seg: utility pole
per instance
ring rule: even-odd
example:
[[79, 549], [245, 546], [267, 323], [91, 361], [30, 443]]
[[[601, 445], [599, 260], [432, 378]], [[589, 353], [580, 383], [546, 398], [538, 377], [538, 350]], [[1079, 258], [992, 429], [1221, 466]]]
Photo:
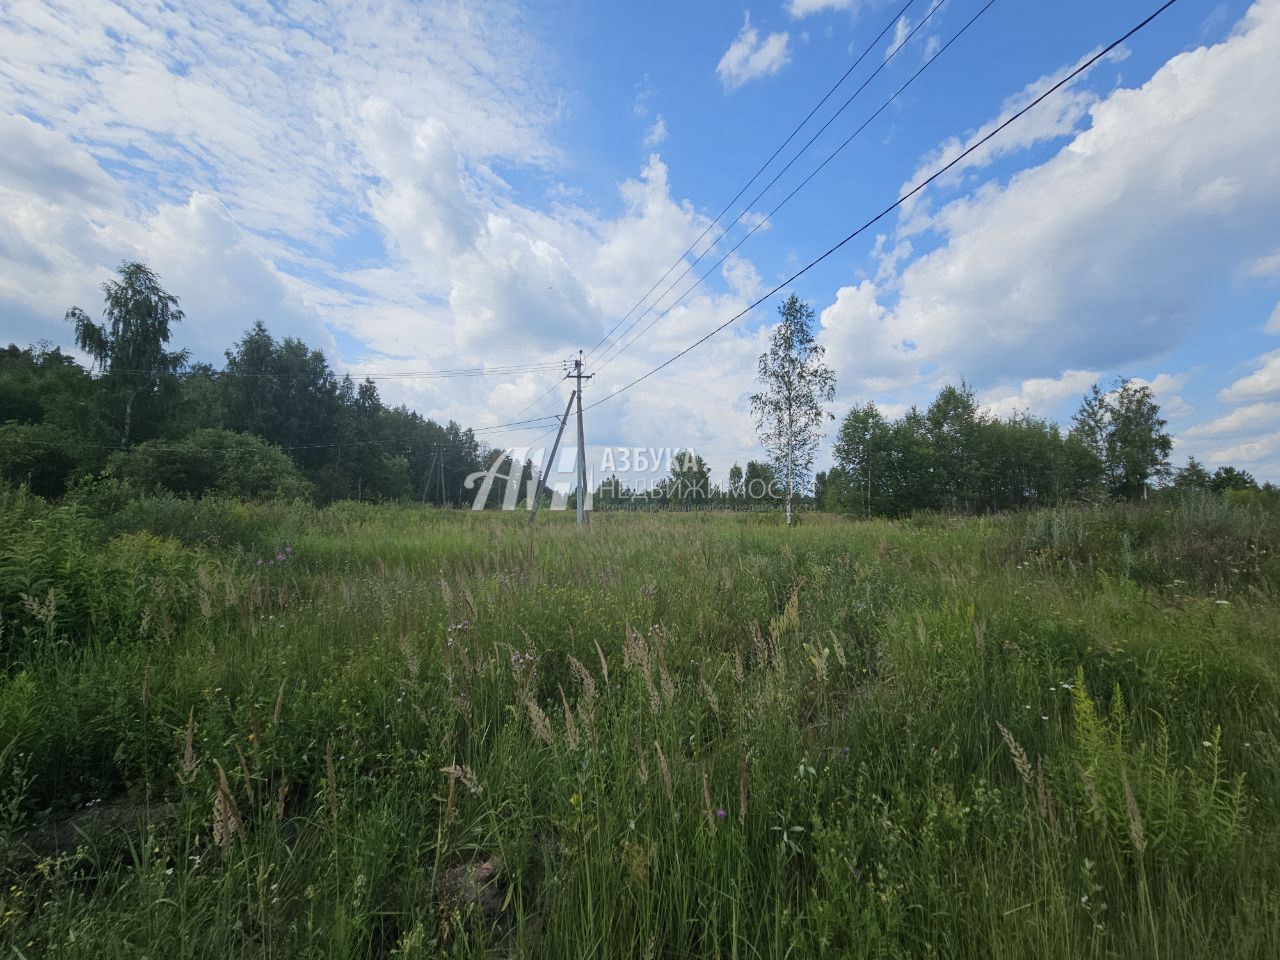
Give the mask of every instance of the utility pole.
[[444, 455], [443, 450], [440, 450], [440, 454], [438, 462], [440, 489], [440, 506], [443, 507], [447, 499], [447, 491], [445, 485], [444, 462]]
[[577, 382], [576, 390], [578, 449], [578, 481], [579, 487], [577, 501], [577, 522], [580, 529], [590, 526], [590, 512], [585, 509], [586, 500], [589, 495], [582, 404], [583, 380], [590, 379], [592, 375], [584, 376], [582, 369], [583, 361], [582, 350], [574, 361], [574, 371], [571, 375]]
[[422, 503], [425, 505], [432, 481], [435, 475], [436, 461], [438, 454], [438, 448], [436, 444], [432, 444], [433, 453], [431, 462], [424, 477], [424, 485], [422, 495]]
[[550, 454], [539, 473], [534, 496], [530, 507], [528, 524], [532, 527], [535, 521], [542, 494], [546, 486], [546, 477], [549, 470], [554, 469], [555, 459], [562, 435], [577, 395], [576, 390], [571, 395], [559, 425]]

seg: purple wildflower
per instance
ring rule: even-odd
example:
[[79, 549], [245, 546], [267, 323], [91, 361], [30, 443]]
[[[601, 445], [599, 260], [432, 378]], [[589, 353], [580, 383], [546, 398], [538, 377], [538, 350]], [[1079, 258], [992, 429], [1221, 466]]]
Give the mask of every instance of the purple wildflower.
[[719, 807], [716, 811], [716, 817], [720, 819], [724, 819], [727, 815], [727, 811], [723, 807]]

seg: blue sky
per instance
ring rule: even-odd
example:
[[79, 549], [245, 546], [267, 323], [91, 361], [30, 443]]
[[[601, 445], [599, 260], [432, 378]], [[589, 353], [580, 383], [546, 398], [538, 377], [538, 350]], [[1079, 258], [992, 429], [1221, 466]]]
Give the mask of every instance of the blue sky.
[[[757, 185], [761, 186], [874, 69], [879, 74], [745, 217], [753, 224], [982, 8], [986, 0], [901, 1], [777, 0], [768, 4], [241, 3], [151, 4], [88, 2], [10, 3], [0, 17], [0, 217], [0, 336], [9, 341], [70, 340], [61, 315], [71, 303], [96, 308], [96, 286], [122, 258], [142, 257], [157, 269], [188, 312], [177, 340], [212, 361], [256, 319], [327, 350], [337, 368], [388, 373], [559, 358], [596, 343], [693, 240], [878, 33], [888, 32]], [[1130, 375], [1153, 384], [1177, 439], [1176, 456], [1232, 463], [1280, 481], [1280, 129], [1273, 116], [1280, 83], [1280, 1], [1217, 3], [1181, 0], [1145, 31], [1001, 134], [961, 167], [790, 287], [812, 305], [839, 384], [836, 413], [871, 398], [895, 414], [963, 376], [992, 410], [1067, 418], [1090, 383]], [[613, 392], [719, 324], [892, 201], [996, 121], [1153, 10], [1155, 2], [1022, 3], [997, 0], [765, 227], [618, 359], [600, 367], [587, 399]], [[719, 475], [756, 452], [747, 399], [775, 305], [770, 302], [686, 358], [591, 413], [590, 436], [601, 444], [699, 448]], [[562, 405], [545, 374], [456, 381], [383, 380], [385, 398], [476, 427], [545, 414]], [[690, 275], [698, 275], [744, 234], [740, 225]], [[491, 435], [495, 443], [541, 440], [536, 430]]]

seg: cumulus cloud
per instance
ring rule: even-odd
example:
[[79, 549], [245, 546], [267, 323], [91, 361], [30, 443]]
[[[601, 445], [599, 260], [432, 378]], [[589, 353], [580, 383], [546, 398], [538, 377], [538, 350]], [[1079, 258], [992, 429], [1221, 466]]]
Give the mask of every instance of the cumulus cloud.
[[1224, 402], [1238, 402], [1263, 398], [1280, 394], [1280, 351], [1266, 354], [1258, 359], [1258, 366], [1256, 370], [1219, 391], [1218, 398]]
[[646, 133], [644, 140], [644, 144], [650, 147], [659, 145], [667, 139], [668, 135], [668, 129], [663, 115], [659, 114], [653, 124]]
[[[975, 149], [935, 182], [934, 189], [952, 186], [962, 181], [965, 171], [983, 168], [1001, 158], [1018, 153], [1036, 145], [1073, 134], [1098, 100], [1096, 93], [1080, 87], [1091, 71], [1086, 71], [998, 135]], [[950, 137], [923, 158], [901, 189], [904, 193], [990, 135], [994, 130], [1096, 54], [1095, 49], [1069, 65], [1029, 83], [1016, 93], [1006, 98], [998, 114], [965, 137]], [[918, 232], [931, 224], [928, 216], [912, 218], [911, 214], [928, 199], [926, 191], [904, 202], [901, 213], [908, 222], [900, 231], [904, 233]], [[1103, 59], [1114, 62], [1126, 59], [1127, 49], [1120, 47]], [[907, 32], [903, 17], [897, 24], [898, 44]]]
[[863, 0], [787, 0], [786, 5], [787, 13], [794, 18], [803, 18], [815, 14], [828, 11], [857, 10], [863, 5]]
[[776, 73], [790, 61], [789, 36], [787, 32], [775, 32], [762, 39], [757, 29], [751, 25], [749, 12], [744, 15], [742, 29], [718, 62], [716, 71], [726, 91], [736, 90], [751, 80]]
[[[843, 287], [822, 317], [838, 372], [872, 370], [895, 384], [913, 382], [929, 371], [953, 377], [961, 373], [980, 385], [1017, 378], [1059, 376], [1063, 370], [1116, 369], [1155, 358], [1181, 341], [1213, 283], [1274, 241], [1274, 223], [1280, 221], [1280, 127], [1270, 121], [1270, 107], [1280, 75], [1280, 1], [1261, 0], [1226, 41], [1176, 56], [1139, 89], [1117, 89], [1087, 107], [1089, 123], [1049, 160], [945, 204], [929, 222], [940, 244], [902, 269], [895, 283]], [[1082, 104], [1050, 113], [1049, 132], [1062, 133], [1074, 123]]]
[[1244, 272], [1247, 277], [1257, 277], [1280, 276], [1280, 249], [1272, 253], [1258, 258], [1247, 265]]
[[[0, 305], [10, 337], [68, 340], [62, 313], [73, 303], [97, 312], [100, 283], [122, 258], [148, 261], [188, 310], [177, 340], [212, 360], [257, 318], [278, 335], [298, 335], [329, 353], [336, 367], [389, 372], [559, 358], [571, 348], [595, 341], [704, 230], [707, 218], [671, 191], [666, 167], [656, 155], [617, 187], [623, 210], [606, 216], [584, 207], [573, 190], [546, 191], [546, 207], [534, 207], [506, 182], [512, 171], [542, 176], [562, 162], [550, 134], [565, 106], [520, 5], [499, 0], [459, 15], [451, 7], [392, 2], [373, 10], [342, 0], [298, 18], [290, 9], [217, 0], [196, 9], [156, 8], [136, 0], [0, 8], [0, 231]], [[718, 372], [714, 383], [673, 368], [591, 414], [592, 441], [698, 443], [722, 473], [731, 454], [753, 444], [747, 397], [759, 341], [755, 332], [735, 331], [699, 352], [700, 369]], [[752, 263], [737, 257], [594, 380], [589, 400], [629, 382], [741, 307], [760, 279]], [[382, 385], [387, 399], [474, 426], [509, 420], [556, 381], [523, 374], [501, 381], [396, 381]], [[734, 75], [774, 71], [785, 62], [787, 37], [754, 35]], [[648, 78], [637, 86], [635, 112], [650, 118], [649, 140], [656, 145], [667, 125], [650, 111]], [[564, 401], [553, 396], [521, 415], [539, 416]]]
[[983, 408], [991, 415], [1004, 418], [1022, 414], [1044, 417], [1055, 416], [1066, 401], [1083, 396], [1101, 378], [1097, 371], [1068, 370], [1058, 377], [1034, 378], [1022, 381], [1016, 388], [1004, 387], [988, 391], [982, 398]]
[[1211, 421], [1193, 426], [1185, 431], [1186, 437], [1229, 437], [1243, 434], [1256, 433], [1261, 429], [1280, 427], [1280, 402], [1262, 401], [1239, 407], [1224, 416]]
[[1206, 458], [1213, 464], [1230, 464], [1250, 469], [1274, 473], [1278, 464], [1264, 462], [1280, 451], [1280, 432], [1275, 432], [1254, 439], [1211, 451]]

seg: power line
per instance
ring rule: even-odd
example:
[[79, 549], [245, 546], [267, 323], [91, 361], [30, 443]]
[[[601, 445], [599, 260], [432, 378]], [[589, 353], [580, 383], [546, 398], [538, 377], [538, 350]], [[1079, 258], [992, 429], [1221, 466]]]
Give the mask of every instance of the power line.
[[740, 239], [674, 301], [633, 337], [600, 363], [595, 369], [598, 373], [629, 348], [681, 303], [695, 289], [745, 243], [858, 136], [938, 59], [986, 13], [996, 0], [989, 1], [945, 43], [937, 50], [889, 97], [817, 166]]
[[[745, 215], [748, 211], [809, 148], [896, 56], [941, 7], [946, 0], [937, 0], [927, 13], [889, 53], [885, 58], [822, 126], [791, 158], [743, 209], [668, 287], [658, 298], [629, 324], [612, 346], [617, 346], [626, 335], [696, 266]], [[653, 292], [706, 236], [742, 195], [760, 176], [823, 105], [913, 4], [916, 0], [909, 0], [882, 29], [845, 72], [775, 150], [721, 211], [704, 229], [685, 252], [681, 254], [648, 291], [596, 344], [586, 356], [593, 354]], [[652, 327], [653, 323], [665, 316], [705, 278], [704, 274], [640, 333], [642, 334]], [[768, 220], [767, 217], [759, 223], [727, 254], [716, 263], [717, 267]], [[558, 382], [519, 411], [516, 416], [528, 410], [556, 389]], [[634, 343], [634, 338], [597, 368], [601, 369]], [[543, 421], [555, 419], [555, 413], [547, 413]], [[796, 191], [792, 192], [782, 203], [790, 199]], [[771, 211], [769, 216], [776, 212], [780, 206]], [[987, 7], [995, 1], [989, 0]], [[813, 173], [804, 182], [812, 178]], [[518, 420], [513, 423], [524, 423]]]
[[[353, 371], [327, 371], [338, 381], [348, 378], [355, 380], [437, 379], [449, 379], [461, 377], [508, 375], [531, 372], [542, 372], [559, 368], [560, 361], [499, 366], [381, 373]], [[206, 373], [215, 378], [233, 378], [276, 380], [294, 380], [313, 377], [311, 373], [301, 373], [254, 372], [229, 370], [202, 370], [193, 367], [186, 374]], [[153, 375], [155, 371], [133, 370], [113, 370], [112, 373], [143, 375]]]
[[772, 297], [785, 287], [808, 272], [925, 188], [1061, 88], [1073, 80], [1151, 23], [1178, 1], [1167, 0], [1160, 7], [1120, 37], [1085, 60], [1069, 73], [972, 144], [955, 157], [852, 232], [748, 306], [675, 355], [619, 389], [589, 405], [586, 409], [592, 409], [616, 397], [652, 376], [698, 347]]
[[[636, 317], [624, 330], [615, 346], [676, 287], [679, 282], [706, 256], [771, 188], [853, 102], [866, 88], [896, 57], [942, 6], [945, 0], [937, 0], [925, 16], [898, 42], [884, 59], [810, 139], [792, 157], [721, 232], [712, 243], [707, 246], [663, 292], [658, 298]], [[748, 233], [733, 249], [736, 250], [767, 221], [768, 217], [754, 225]], [[705, 279], [705, 274], [685, 290], [680, 299], [686, 296]], [[671, 304], [663, 313], [668, 313], [676, 304]], [[725, 254], [718, 263], [723, 263], [729, 254]], [[624, 346], [618, 353], [628, 348]], [[786, 199], [794, 195], [795, 190]]]
[[[719, 221], [809, 121], [913, 4], [916, 0], [908, 0], [863, 51], [854, 62], [783, 141], [702, 232], [651, 287], [603, 337], [587, 353], [584, 359], [589, 359], [631, 315], [698, 245]], [[740, 214], [735, 223], [742, 218]]]

